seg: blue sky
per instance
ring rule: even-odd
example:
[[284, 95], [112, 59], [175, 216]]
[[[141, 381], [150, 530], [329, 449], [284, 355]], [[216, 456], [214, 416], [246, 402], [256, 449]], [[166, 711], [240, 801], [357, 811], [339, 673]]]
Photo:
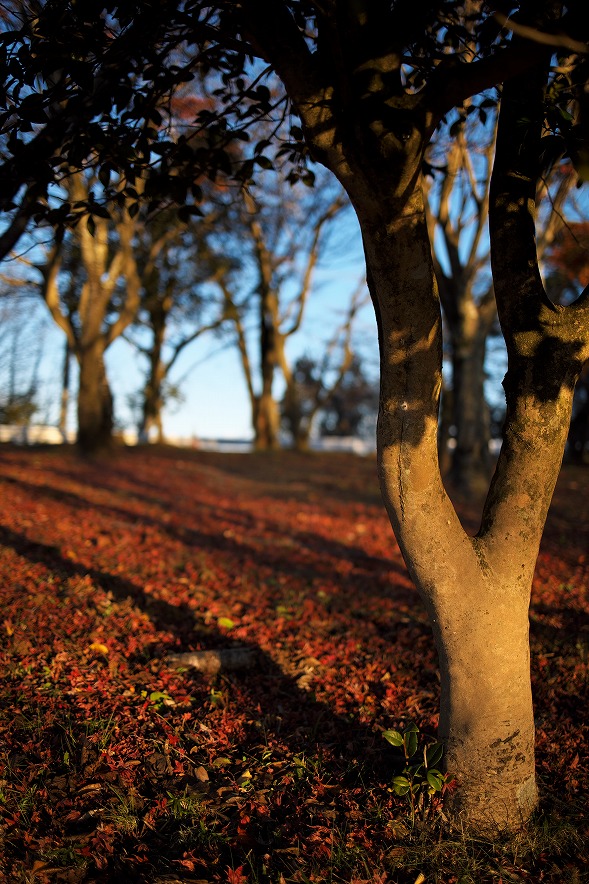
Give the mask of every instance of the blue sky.
[[[237, 350], [228, 340], [209, 335], [197, 340], [183, 353], [173, 371], [172, 382], [180, 381], [184, 400], [180, 405], [175, 404], [164, 410], [164, 431], [169, 438], [252, 438], [251, 409]], [[327, 249], [325, 258], [316, 271], [315, 285], [308, 302], [303, 327], [288, 343], [287, 352], [292, 361], [304, 353], [319, 353], [342, 320], [350, 298], [364, 272], [360, 240], [355, 219], [348, 212], [343, 231], [344, 248], [340, 244], [332, 250]], [[32, 297], [29, 310], [46, 318], [41, 338], [43, 351], [40, 375], [41, 379], [40, 406], [35, 422], [57, 424], [63, 360], [64, 335], [54, 324], [40, 297], [37, 303]], [[119, 339], [112, 344], [106, 355], [107, 371], [115, 399], [115, 415], [124, 428], [133, 425], [127, 398], [141, 388], [145, 362], [126, 341]], [[355, 335], [359, 351], [365, 356], [366, 366], [372, 374], [376, 374], [377, 358], [376, 326], [371, 305], [367, 304], [356, 319]], [[71, 400], [69, 412], [69, 427], [75, 431], [75, 401]], [[277, 376], [274, 393], [280, 398], [282, 388], [281, 379]], [[74, 363], [72, 383], [74, 398], [77, 381]], [[251, 355], [255, 359], [255, 341], [251, 341]], [[37, 338], [28, 345], [36, 347]]]

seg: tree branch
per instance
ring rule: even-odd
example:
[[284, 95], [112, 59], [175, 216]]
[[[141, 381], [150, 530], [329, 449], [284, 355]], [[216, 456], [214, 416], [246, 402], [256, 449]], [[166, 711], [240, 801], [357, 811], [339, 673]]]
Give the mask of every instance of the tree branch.
[[295, 300], [298, 305], [297, 314], [288, 330], [282, 331], [281, 335], [285, 338], [289, 337], [297, 332], [301, 325], [308, 296], [310, 291], [313, 274], [319, 258], [319, 244], [322, 231], [325, 225], [339, 213], [347, 205], [347, 200], [342, 195], [337, 197], [334, 201], [315, 223], [313, 234], [309, 249], [307, 262], [298, 296]]
[[202, 335], [208, 332], [217, 330], [228, 318], [223, 315], [215, 321], [203, 326], [201, 326], [174, 346], [172, 355], [165, 365], [165, 374], [167, 375], [184, 349], [195, 340]]
[[525, 75], [512, 79], [504, 88], [499, 117], [495, 159], [491, 182], [489, 220], [490, 227], [492, 268], [499, 316], [508, 344], [515, 330], [538, 313], [542, 304], [552, 306], [544, 290], [538, 267], [535, 233], [535, 220], [540, 138], [543, 119], [543, 94], [547, 73], [547, 65], [541, 65]]
[[532, 68], [548, 56], [546, 47], [538, 43], [527, 40], [513, 40], [508, 46], [495, 52], [492, 56], [467, 63], [461, 63], [451, 56], [447, 63], [441, 63], [430, 80], [423, 100], [431, 113], [429, 129], [432, 133], [439, 121], [453, 108], [461, 106], [466, 99], [507, 81]]
[[24, 232], [30, 219], [33, 208], [35, 204], [35, 198], [33, 194], [32, 187], [28, 187], [15, 214], [6, 230], [0, 236], [0, 260], [4, 259], [12, 250]]
[[304, 106], [312, 94], [316, 93], [319, 85], [318, 74], [312, 55], [304, 39], [292, 16], [283, 3], [275, 0], [243, 0], [242, 5], [244, 12], [242, 27], [244, 35], [258, 55], [271, 63], [285, 84], [288, 93], [298, 107]]
[[247, 343], [243, 326], [239, 313], [239, 309], [235, 303], [233, 296], [226, 282], [222, 277], [216, 280], [223, 293], [225, 302], [225, 311], [227, 318], [233, 322], [236, 330], [238, 341], [238, 347], [240, 354], [245, 378], [251, 405], [253, 410], [257, 399], [254, 388], [253, 381], [253, 375], [247, 347]]
[[69, 346], [74, 350], [77, 345], [76, 336], [72, 325], [69, 319], [61, 310], [58, 285], [58, 277], [61, 264], [61, 253], [62, 241], [57, 237], [55, 243], [41, 272], [43, 277], [41, 292], [54, 321], [65, 333]]

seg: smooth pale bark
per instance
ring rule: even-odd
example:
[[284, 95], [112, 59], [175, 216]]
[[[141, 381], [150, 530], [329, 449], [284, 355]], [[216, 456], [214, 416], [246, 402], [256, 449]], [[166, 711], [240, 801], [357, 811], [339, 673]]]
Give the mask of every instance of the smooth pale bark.
[[205, 651], [200, 651], [172, 654], [165, 658], [165, 662], [178, 667], [194, 668], [201, 672], [212, 675], [224, 672], [237, 671], [254, 668], [259, 660], [254, 648], [242, 647], [234, 647]]
[[[487, 831], [519, 825], [535, 805], [534, 734], [529, 672], [528, 617], [529, 592], [537, 548], [523, 550], [519, 562], [505, 561], [502, 548], [492, 556], [484, 539], [467, 537], [441, 482], [437, 452], [437, 406], [441, 377], [441, 325], [428, 239], [418, 210], [421, 196], [417, 190], [408, 209], [378, 236], [364, 236], [371, 289], [376, 300], [380, 317], [382, 360], [381, 400], [377, 436], [379, 470], [383, 497], [406, 563], [429, 613], [440, 660], [441, 686], [440, 737], [447, 743], [446, 768], [459, 782], [451, 813], [456, 824]], [[399, 304], [398, 286], [408, 295], [404, 308]], [[418, 321], [410, 305], [422, 304]]]
[[[379, 470], [384, 501], [409, 570], [429, 614], [440, 659], [441, 685], [440, 735], [447, 745], [446, 766], [459, 785], [447, 803], [447, 812], [456, 825], [486, 833], [515, 828], [528, 818], [536, 802], [534, 763], [534, 730], [529, 671], [528, 612], [532, 578], [544, 522], [560, 466], [571, 410], [575, 375], [582, 364], [583, 320], [565, 322], [565, 310], [545, 303], [538, 309], [527, 303], [513, 322], [522, 326], [521, 336], [507, 335], [511, 366], [505, 383], [508, 408], [504, 443], [486, 504], [481, 530], [476, 538], [469, 537], [462, 528], [441, 481], [437, 453], [437, 412], [441, 378], [441, 321], [419, 185], [408, 200], [393, 207], [390, 218], [375, 216], [373, 200], [355, 201], [364, 237], [370, 287], [376, 304], [381, 344], [381, 397], [377, 437]], [[500, 290], [527, 283], [519, 277], [503, 232], [498, 236], [495, 275]], [[537, 330], [529, 331], [530, 320], [536, 318]], [[513, 215], [513, 205], [504, 210]]]

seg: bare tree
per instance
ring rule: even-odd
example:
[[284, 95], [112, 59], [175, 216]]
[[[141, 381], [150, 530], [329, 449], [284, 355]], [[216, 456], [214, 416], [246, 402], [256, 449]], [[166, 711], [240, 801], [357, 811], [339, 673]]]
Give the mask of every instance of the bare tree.
[[[53, 318], [66, 335], [67, 341], [79, 364], [79, 385], [77, 403], [78, 430], [77, 441], [82, 452], [91, 453], [110, 446], [113, 428], [113, 402], [104, 361], [105, 351], [133, 320], [139, 307], [141, 286], [133, 249], [136, 224], [124, 203], [122, 207], [112, 206], [112, 218], [105, 212], [92, 216], [91, 221], [81, 220], [69, 235], [57, 234], [45, 264], [39, 268], [43, 274], [42, 295]], [[88, 200], [91, 183], [84, 173], [75, 173], [68, 179], [69, 199], [82, 203]]]
[[153, 219], [137, 222], [136, 251], [138, 270], [142, 285], [141, 303], [136, 320], [124, 336], [145, 357], [148, 366], [140, 404], [139, 438], [146, 443], [155, 429], [157, 442], [165, 442], [162, 421], [162, 410], [170, 384], [170, 376], [180, 357], [192, 343], [205, 334], [218, 331], [225, 321], [224, 304], [214, 292], [213, 283], [223, 271], [223, 265], [217, 267], [207, 246], [207, 238], [215, 227], [219, 215], [215, 208], [205, 216], [183, 222], [175, 211], [162, 212]]
[[[287, 184], [276, 178], [273, 192], [268, 189], [243, 189], [230, 221], [231, 235], [237, 237], [236, 253], [247, 252], [247, 263], [238, 273], [225, 274], [217, 280], [224, 297], [227, 317], [233, 326], [251, 404], [255, 446], [259, 450], [272, 450], [279, 446], [280, 412], [274, 388], [277, 371], [282, 371], [288, 385], [290, 371], [286, 350], [287, 341], [300, 330], [314, 281], [314, 274], [324, 245], [335, 220], [348, 204], [345, 194], [329, 185], [313, 190], [297, 188], [298, 193]], [[246, 328], [246, 315], [255, 309], [255, 336], [258, 359], [253, 358]], [[243, 281], [249, 271], [252, 279], [251, 296], [243, 298]]]
[[[479, 105], [466, 101], [463, 116], [454, 121], [457, 130], [453, 137], [440, 138], [431, 151], [435, 164], [434, 181], [426, 180], [428, 197], [426, 207], [434, 264], [445, 320], [452, 370], [451, 390], [444, 388], [451, 404], [444, 422], [445, 427], [453, 426], [455, 445], [452, 452], [449, 475], [453, 485], [467, 492], [484, 486], [488, 481], [491, 462], [489, 451], [490, 433], [490, 417], [484, 391], [486, 372], [485, 364], [487, 339], [497, 322], [497, 311], [489, 264], [488, 217], [490, 184], [496, 137], [497, 110], [493, 99], [484, 99]], [[537, 201], [541, 211], [537, 237], [538, 258], [541, 262], [546, 250], [565, 221], [563, 215], [566, 198], [576, 179], [571, 169], [557, 164], [538, 185]], [[469, 110], [481, 115], [487, 126], [474, 125]], [[446, 432], [441, 430], [441, 445], [447, 445]]]
[[286, 366], [285, 376], [286, 388], [281, 404], [282, 422], [292, 438], [294, 446], [300, 452], [308, 449], [312, 429], [317, 417], [332, 405], [336, 397], [350, 400], [344, 390], [351, 371], [360, 364], [353, 345], [354, 322], [359, 311], [366, 302], [364, 279], [361, 284], [354, 293], [343, 323], [323, 349], [322, 356], [317, 359], [307, 356], [300, 357], [292, 367]]

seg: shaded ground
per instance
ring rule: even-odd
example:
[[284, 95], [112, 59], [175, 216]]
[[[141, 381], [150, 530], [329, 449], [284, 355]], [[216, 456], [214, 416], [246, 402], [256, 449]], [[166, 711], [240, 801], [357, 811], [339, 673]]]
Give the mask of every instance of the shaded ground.
[[[423, 734], [435, 734], [438, 682], [431, 638], [423, 610], [408, 579], [379, 498], [373, 462], [350, 455], [228, 455], [170, 450], [119, 450], [105, 463], [84, 463], [67, 450], [23, 450], [0, 448], [1, 719], [0, 723], [1, 881], [32, 881], [337, 881], [414, 882], [421, 872], [438, 882], [585, 881], [584, 842], [589, 834], [587, 740], [589, 649], [589, 469], [567, 467], [561, 477], [537, 568], [531, 619], [539, 768], [548, 820], [533, 846], [436, 843], [410, 822], [407, 802], [389, 788], [400, 759], [379, 733], [415, 721]], [[165, 663], [168, 653], [243, 646], [257, 649], [255, 667], [229, 676], [206, 677]]]

